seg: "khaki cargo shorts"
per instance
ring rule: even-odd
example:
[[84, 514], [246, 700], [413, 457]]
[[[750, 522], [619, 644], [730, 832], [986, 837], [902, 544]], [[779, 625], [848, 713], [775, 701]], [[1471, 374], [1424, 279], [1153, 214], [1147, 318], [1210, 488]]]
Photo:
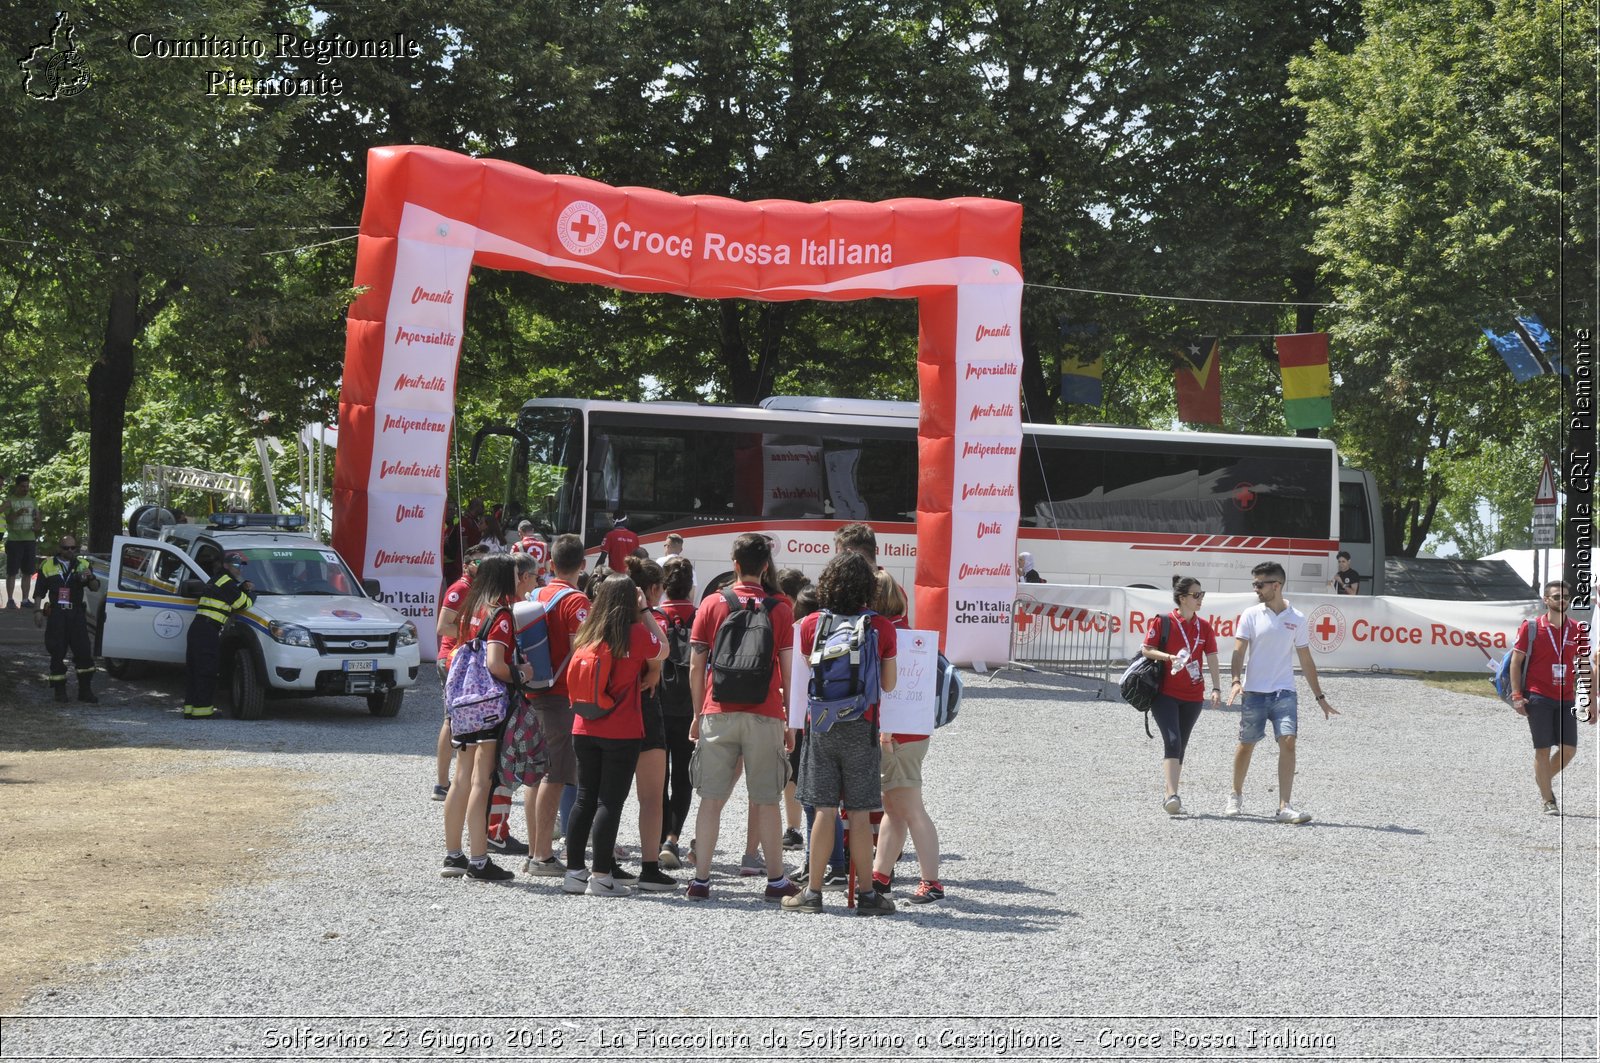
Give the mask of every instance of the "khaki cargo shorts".
[[784, 746], [784, 724], [780, 720], [750, 712], [721, 712], [701, 715], [698, 739], [690, 764], [690, 779], [701, 798], [725, 799], [731, 796], [739, 760], [742, 755], [749, 802], [753, 805], [778, 805], [789, 778], [788, 756]]
[[923, 783], [922, 766], [930, 744], [928, 740], [910, 742], [896, 742], [883, 748], [881, 764], [881, 788], [884, 792], [906, 787], [921, 787]]

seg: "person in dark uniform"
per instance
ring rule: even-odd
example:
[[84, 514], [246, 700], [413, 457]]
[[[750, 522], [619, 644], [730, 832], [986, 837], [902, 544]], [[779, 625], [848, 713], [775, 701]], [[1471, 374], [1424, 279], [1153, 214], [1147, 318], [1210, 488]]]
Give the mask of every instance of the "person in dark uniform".
[[1356, 595], [1360, 593], [1361, 576], [1352, 566], [1349, 552], [1341, 550], [1336, 555], [1338, 569], [1333, 580], [1336, 593], [1342, 595]]
[[188, 633], [186, 663], [188, 675], [183, 715], [187, 718], [204, 718], [214, 715], [214, 694], [220, 663], [221, 630], [233, 612], [247, 607], [253, 602], [253, 583], [241, 579], [239, 569], [245, 562], [241, 555], [230, 552], [210, 562], [209, 571], [212, 578], [205, 586]]
[[51, 659], [49, 678], [57, 702], [67, 702], [65, 657], [70, 649], [74, 658], [78, 683], [78, 700], [91, 704], [99, 702], [92, 690], [92, 679], [96, 669], [88, 632], [84, 606], [84, 589], [98, 589], [99, 584], [91, 569], [88, 559], [79, 557], [76, 536], [66, 535], [59, 540], [57, 553], [40, 564], [34, 592], [44, 618], [45, 645]]

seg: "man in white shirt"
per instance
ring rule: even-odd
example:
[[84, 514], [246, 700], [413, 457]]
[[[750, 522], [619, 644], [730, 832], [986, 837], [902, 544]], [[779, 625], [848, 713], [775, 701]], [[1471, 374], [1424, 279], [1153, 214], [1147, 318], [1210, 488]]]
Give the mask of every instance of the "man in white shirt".
[[[1234, 759], [1232, 789], [1224, 814], [1232, 817], [1242, 813], [1242, 789], [1256, 742], [1262, 740], [1269, 719], [1278, 743], [1279, 806], [1276, 821], [1299, 824], [1311, 821], [1310, 813], [1295, 809], [1290, 800], [1294, 776], [1298, 716], [1293, 664], [1296, 653], [1313, 694], [1328, 719], [1337, 714], [1323, 692], [1309, 646], [1309, 626], [1305, 617], [1281, 596], [1287, 573], [1280, 564], [1267, 561], [1252, 568], [1258, 604], [1241, 614], [1236, 630], [1236, 643], [1231, 662], [1232, 683], [1228, 703], [1230, 707], [1243, 692], [1239, 742]], [[1248, 647], [1248, 669], [1244, 665]]]
[[669, 533], [665, 538], [662, 552], [656, 560], [661, 564], [672, 557], [682, 556], [684, 543], [682, 535], [677, 533]]

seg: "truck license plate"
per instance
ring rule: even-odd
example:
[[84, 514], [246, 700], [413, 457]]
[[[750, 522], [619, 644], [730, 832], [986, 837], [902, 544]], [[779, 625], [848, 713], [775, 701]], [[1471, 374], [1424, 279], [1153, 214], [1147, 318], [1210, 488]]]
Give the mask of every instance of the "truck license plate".
[[347, 660], [343, 662], [343, 668], [346, 673], [358, 672], [375, 672], [376, 660], [367, 659], [369, 660]]

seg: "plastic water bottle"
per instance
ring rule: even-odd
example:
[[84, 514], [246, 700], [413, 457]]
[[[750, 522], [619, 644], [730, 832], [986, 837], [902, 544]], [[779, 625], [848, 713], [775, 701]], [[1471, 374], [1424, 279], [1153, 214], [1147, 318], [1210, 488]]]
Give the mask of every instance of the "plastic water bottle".
[[1184, 670], [1190, 658], [1190, 650], [1186, 648], [1176, 654], [1171, 664], [1171, 674], [1177, 675]]

